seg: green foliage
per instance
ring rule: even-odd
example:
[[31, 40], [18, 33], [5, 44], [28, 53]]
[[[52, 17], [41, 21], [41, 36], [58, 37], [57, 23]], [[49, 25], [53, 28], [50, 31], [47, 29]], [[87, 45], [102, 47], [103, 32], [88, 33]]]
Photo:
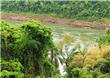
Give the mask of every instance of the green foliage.
[[80, 19], [92, 21], [96, 21], [97, 19], [98, 17], [98, 19], [105, 18], [110, 18], [110, 2], [108, 1], [32, 1], [30, 0], [26, 1], [28, 0], [18, 1], [20, 0], [16, 1], [17, 0], [13, 1], [4, 1], [6, 0], [2, 1], [2, 5], [1, 8], [3, 11], [7, 11], [18, 12], [18, 11], [23, 12], [32, 12], [40, 14], [48, 14], [54, 16], [65, 17], [74, 19], [74, 18], [76, 19]]
[[110, 29], [108, 29], [105, 33], [105, 35], [99, 38], [97, 41], [99, 44], [99, 45], [103, 44], [108, 45], [110, 45]]
[[[55, 70], [52, 69], [54, 69], [54, 65], [50, 62], [49, 61], [50, 60], [44, 58], [47, 58], [48, 52], [49, 51], [54, 50], [55, 47], [53, 41], [52, 34], [52, 30], [46, 26], [37, 21], [32, 20], [28, 21], [19, 25], [16, 28], [15, 26], [11, 27], [10, 25], [3, 21], [1, 21], [2, 30], [1, 28], [2, 34], [1, 32], [2, 40], [1, 38], [2, 42], [1, 44], [2, 58], [8, 60], [12, 59], [10, 60], [16, 59], [20, 60], [21, 63], [24, 67], [24, 73], [27, 74], [33, 74], [29, 76], [34, 77], [37, 75], [43, 74], [47, 75], [47, 74], [44, 73], [46, 73], [44, 69], [48, 68], [48, 73], [49, 74], [51, 74], [51, 72]], [[15, 63], [10, 64], [14, 67], [15, 65]], [[49, 69], [49, 67], [50, 67], [52, 68]], [[12, 74], [14, 73], [9, 73]], [[46, 61], [44, 60], [48, 60]]]
[[57, 74], [53, 77], [56, 78], [62, 78], [60, 74]]
[[107, 63], [102, 63], [100, 66], [100, 72], [104, 74], [109, 73], [110, 73], [110, 62], [105, 62]]
[[10, 52], [13, 52], [13, 49], [14, 45], [13, 44], [15, 43], [15, 39], [13, 35], [14, 35], [14, 32], [16, 29], [10, 27], [10, 25], [4, 21], [2, 21], [0, 22], [1, 28], [1, 39], [2, 43], [1, 41], [1, 47], [2, 55], [1, 56], [5, 58], [10, 59], [12, 58], [14, 54]]
[[40, 76], [36, 76], [35, 78], [44, 78], [44, 76], [42, 75], [38, 75]]
[[70, 78], [79, 78], [80, 76], [80, 71], [81, 73], [80, 68], [75, 68], [71, 70], [70, 74]]
[[55, 66], [49, 61], [47, 60], [46, 59], [44, 65], [45, 69], [45, 73], [47, 76], [48, 78], [50, 76], [52, 71], [53, 71], [54, 74], [56, 70]]
[[[19, 61], [10, 60], [10, 61], [1, 60], [1, 65], [3, 70], [7, 69], [9, 71], [18, 71], [18, 72], [22, 70], [23, 68], [23, 67]], [[8, 69], [8, 67], [9, 67], [9, 68]]]
[[108, 74], [102, 74], [97, 78], [110, 78], [110, 73], [106, 73]]
[[6, 60], [1, 60], [0, 66], [3, 68], [1, 68], [0, 77], [13, 78], [11, 77], [16, 78], [23, 78], [24, 76], [23, 71], [22, 73], [23, 67], [19, 61], [15, 60], [5, 61]]
[[[82, 51], [79, 53], [73, 54], [71, 59], [69, 59], [68, 58], [67, 63], [68, 77], [71, 78], [109, 78], [110, 76], [110, 49], [109, 51], [110, 47], [109, 49], [110, 41], [110, 30], [107, 30], [106, 33], [97, 40], [101, 46], [100, 46], [99, 50], [100, 50], [99, 54], [100, 52], [101, 56], [98, 54], [99, 56], [95, 58], [94, 57], [95, 55], [86, 51], [83, 53]], [[87, 60], [89, 63], [90, 60], [91, 63], [94, 62], [94, 65], [93, 66], [87, 63], [86, 65]], [[108, 51], [106, 47], [104, 50], [104, 46], [108, 46]], [[93, 53], [96, 53], [97, 55], [97, 49], [95, 52], [95, 49]], [[83, 63], [80, 63], [81, 60], [83, 60]], [[80, 65], [79, 67], [78, 69], [78, 65]], [[96, 59], [93, 61], [91, 60]], [[90, 59], [88, 60], [86, 59]], [[80, 47], [79, 48], [80, 50]]]
[[29, 53], [31, 51], [32, 53], [33, 49], [35, 54], [34, 55], [36, 54], [37, 57], [42, 56], [42, 57], [45, 56], [50, 49], [51, 47], [51, 49], [54, 48], [54, 43], [53, 45], [52, 38], [51, 30], [52, 29], [48, 28], [40, 23], [35, 21], [30, 21], [28, 22], [27, 22], [23, 24], [21, 24], [21, 29], [24, 29], [22, 30], [21, 31], [22, 35], [21, 38], [17, 39], [16, 43], [18, 44], [15, 45], [15, 49], [19, 50], [18, 51], [26, 49], [25, 50], [29, 49], [28, 50]]
[[92, 75], [92, 73], [91, 73], [89, 68], [87, 67], [83, 67], [81, 71], [81, 73], [80, 77], [85, 78], [93, 78]]

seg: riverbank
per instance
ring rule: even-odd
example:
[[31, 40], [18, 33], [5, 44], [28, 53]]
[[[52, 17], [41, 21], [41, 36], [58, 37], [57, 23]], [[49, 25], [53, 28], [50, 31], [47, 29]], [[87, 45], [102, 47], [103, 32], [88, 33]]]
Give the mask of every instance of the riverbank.
[[83, 28], [88, 29], [92, 28], [93, 29], [106, 29], [110, 28], [110, 22], [109, 21], [95, 22], [91, 22], [80, 20], [75, 20], [64, 18], [55, 17], [53, 16], [39, 15], [35, 14], [37, 15], [25, 13], [19, 14], [20, 13], [15, 13], [1, 12], [1, 19], [13, 20], [18, 21], [23, 21], [33, 19], [38, 20], [44, 23], [56, 24], [61, 25], [70, 26]]

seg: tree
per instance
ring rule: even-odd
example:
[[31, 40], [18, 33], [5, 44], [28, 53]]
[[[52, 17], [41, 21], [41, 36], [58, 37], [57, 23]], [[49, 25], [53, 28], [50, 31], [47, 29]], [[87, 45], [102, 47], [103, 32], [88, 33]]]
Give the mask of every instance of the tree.
[[[17, 27], [11, 27], [10, 25], [3, 21], [1, 22], [2, 28], [2, 47], [1, 47], [3, 55], [2, 56], [3, 59], [9, 60], [9, 59], [13, 60], [17, 58], [21, 63], [24, 67], [24, 70], [25, 74], [32, 74], [32, 77], [35, 77], [37, 75], [46, 75], [45, 69], [47, 68], [44, 68], [48, 65], [51, 67], [51, 66], [53, 67], [49, 70], [52, 71], [54, 70], [54, 65], [47, 59], [45, 58], [48, 58], [48, 51], [50, 51], [54, 50], [55, 47], [53, 41], [52, 37], [52, 33], [51, 29], [45, 26], [39, 22], [37, 21], [31, 20], [26, 22], [22, 24], [21, 24]], [[7, 56], [7, 53], [9, 57], [5, 57]], [[49, 72], [50, 74], [52, 73], [50, 72]], [[46, 66], [45, 65], [46, 63]]]

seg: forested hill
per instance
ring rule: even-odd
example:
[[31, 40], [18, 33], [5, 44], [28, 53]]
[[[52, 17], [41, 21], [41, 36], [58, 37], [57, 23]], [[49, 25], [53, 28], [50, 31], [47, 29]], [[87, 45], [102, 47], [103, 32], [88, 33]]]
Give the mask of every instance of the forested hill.
[[99, 18], [97, 19], [104, 18], [110, 18], [110, 1], [38, 1], [32, 0], [34, 1], [29, 0], [25, 0], [19, 1], [18, 0], [8, 1], [2, 0], [2, 5], [1, 7], [2, 11], [6, 11], [10, 12], [8, 11], [15, 12], [19, 11], [22, 12], [31, 12], [39, 14], [47, 14], [61, 17], [65, 17], [73, 19], [75, 18], [76, 19], [91, 19], [91, 18], [95, 20], [95, 19]]

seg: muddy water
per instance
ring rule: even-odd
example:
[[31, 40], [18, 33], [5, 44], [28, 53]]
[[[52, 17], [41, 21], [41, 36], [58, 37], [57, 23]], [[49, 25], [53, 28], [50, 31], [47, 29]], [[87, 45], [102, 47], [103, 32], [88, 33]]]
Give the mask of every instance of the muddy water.
[[71, 26], [65, 26], [53, 25], [49, 25], [52, 29], [54, 33], [54, 40], [60, 39], [61, 38], [66, 34], [70, 34], [70, 35], [75, 37], [76, 38], [80, 40], [82, 39], [83, 42], [83, 38], [87, 38], [85, 39], [92, 41], [90, 40], [94, 41], [99, 37], [104, 34], [104, 30], [100, 30], [96, 29], [98, 30], [94, 29], [90, 29], [82, 28], [78, 28]]

